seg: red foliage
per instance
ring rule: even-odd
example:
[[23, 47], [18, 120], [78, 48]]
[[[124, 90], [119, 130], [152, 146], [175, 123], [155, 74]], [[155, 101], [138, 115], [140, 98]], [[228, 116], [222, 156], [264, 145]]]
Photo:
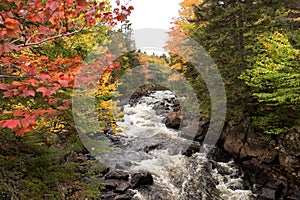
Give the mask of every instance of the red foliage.
[[[20, 78], [10, 83], [0, 83], [0, 90], [2, 90], [2, 98], [8, 98], [21, 97], [25, 98], [32, 97], [38, 97], [38, 100], [47, 104], [48, 109], [39, 109], [31, 111], [27, 110], [16, 110], [12, 112], [14, 118], [0, 121], [0, 127], [13, 129], [16, 136], [23, 136], [24, 133], [31, 131], [36, 124], [36, 120], [41, 116], [46, 114], [50, 115], [54, 115], [58, 113], [62, 110], [68, 109], [71, 102], [69, 99], [61, 99], [56, 96], [57, 90], [67, 88], [72, 88], [74, 83], [75, 76], [79, 73], [79, 66], [83, 66], [81, 57], [77, 56], [71, 58], [50, 60], [48, 57], [34, 54], [29, 56], [25, 53], [19, 53], [18, 56], [13, 56], [12, 52], [18, 53], [25, 48], [31, 47], [63, 37], [69, 37], [79, 32], [92, 28], [96, 25], [96, 20], [100, 20], [113, 26], [119, 21], [124, 21], [134, 8], [131, 6], [127, 7], [122, 5], [121, 10], [117, 8], [110, 12], [105, 11], [107, 5], [103, 2], [86, 0], [48, 0], [44, 3], [40, 0], [30, 0], [26, 1], [20, 0], [1, 0], [0, 5], [0, 68], [8, 74], [16, 74]], [[119, 63], [111, 64], [111, 55], [107, 63], [97, 62], [94, 64], [102, 66], [110, 66], [101, 68], [101, 72], [110, 72], [115, 68], [119, 68]], [[80, 16], [84, 16], [83, 20], [78, 20]]]

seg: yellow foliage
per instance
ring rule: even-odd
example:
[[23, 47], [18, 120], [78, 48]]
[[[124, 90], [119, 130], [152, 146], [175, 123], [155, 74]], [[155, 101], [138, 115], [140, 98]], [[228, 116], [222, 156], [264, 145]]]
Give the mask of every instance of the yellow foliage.
[[120, 121], [123, 114], [117, 110], [117, 103], [119, 102], [113, 101], [112, 97], [118, 95], [115, 91], [115, 89], [117, 85], [117, 81], [113, 83], [112, 84], [110, 80], [111, 78], [111, 74], [105, 74], [99, 82], [100, 87], [96, 90], [95, 95], [97, 99], [97, 103], [96, 107], [98, 114], [100, 126], [100, 131], [103, 132], [105, 128], [109, 126], [114, 133], [115, 133], [119, 132], [117, 130], [116, 121]]

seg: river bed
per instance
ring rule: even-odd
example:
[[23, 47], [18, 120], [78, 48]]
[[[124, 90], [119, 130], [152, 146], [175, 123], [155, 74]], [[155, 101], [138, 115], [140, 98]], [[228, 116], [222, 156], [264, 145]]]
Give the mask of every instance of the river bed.
[[208, 159], [206, 155], [201, 153], [196, 153], [188, 157], [182, 154], [195, 142], [181, 137], [181, 130], [170, 129], [165, 126], [164, 121], [167, 113], [172, 111], [176, 97], [171, 91], [157, 91], [149, 93], [147, 96], [140, 97], [135, 104], [128, 104], [124, 106], [124, 120], [119, 122], [118, 125], [122, 130], [116, 137], [118, 141], [110, 145], [116, 149], [108, 153], [99, 156], [99, 160], [101, 160], [112, 169], [118, 169], [132, 172], [141, 171], [146, 171], [152, 173], [155, 183], [151, 186], [135, 190], [134, 199], [147, 200], [156, 200], [163, 199], [178, 200], [217, 199], [240, 200], [255, 199], [255, 196], [243, 181], [243, 174], [232, 160], [227, 162], [219, 162], [215, 160]]

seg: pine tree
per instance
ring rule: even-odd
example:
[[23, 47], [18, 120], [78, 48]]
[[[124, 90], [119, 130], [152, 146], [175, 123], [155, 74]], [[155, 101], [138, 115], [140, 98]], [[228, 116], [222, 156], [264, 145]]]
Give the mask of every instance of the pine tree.
[[[299, 48], [299, 2], [296, 0], [230, 0], [219, 1], [209, 0], [204, 1], [198, 0], [186, 0], [181, 3], [181, 19], [175, 21], [176, 27], [169, 33], [175, 35], [176, 31], [186, 33], [203, 46], [213, 59], [222, 75], [226, 88], [228, 104], [228, 121], [234, 123], [239, 122], [244, 113], [252, 109], [247, 107], [250, 99], [253, 100], [252, 95], [255, 91], [238, 78], [242, 72], [252, 67], [252, 60], [257, 56], [257, 52], [254, 47], [257, 42], [257, 38], [264, 33], [277, 31], [284, 32], [289, 36], [291, 43], [295, 48]], [[191, 69], [192, 65], [182, 62], [182, 67], [187, 75], [194, 81], [200, 76], [196, 73]], [[178, 61], [172, 65], [178, 67]], [[204, 84], [199, 88], [205, 88]]]

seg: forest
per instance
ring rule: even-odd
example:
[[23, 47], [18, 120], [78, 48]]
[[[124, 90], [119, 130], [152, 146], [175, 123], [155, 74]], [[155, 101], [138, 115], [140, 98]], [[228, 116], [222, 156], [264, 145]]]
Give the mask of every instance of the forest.
[[[210, 121], [212, 104], [207, 85], [192, 63], [171, 51], [182, 48], [184, 41], [178, 39], [183, 35], [197, 42], [211, 57], [222, 77], [226, 93], [227, 104], [226, 119], [222, 134], [217, 146], [229, 154], [244, 170], [257, 175], [252, 181], [256, 182], [262, 171], [267, 178], [263, 182], [256, 199], [300, 199], [300, 23], [300, 0], [183, 0], [179, 12], [180, 17], [172, 22], [173, 26], [168, 33], [170, 38], [165, 48], [170, 50], [168, 55], [148, 55], [134, 48], [131, 23], [127, 18], [135, 9], [129, 3], [123, 3], [117, 0], [113, 5], [108, 1], [92, 0], [1, 0], [0, 5], [0, 123], [0, 199], [99, 199], [106, 186], [101, 178], [105, 173], [106, 167], [101, 165], [94, 156], [95, 152], [102, 153], [111, 150], [103, 143], [92, 153], [82, 141], [94, 142], [93, 138], [100, 134], [112, 133], [118, 135], [120, 130], [116, 122], [122, 119], [123, 112], [116, 114], [113, 108], [116, 104], [113, 97], [121, 76], [142, 65], [139, 77], [149, 79], [149, 70], [157, 71], [156, 77], [162, 74], [172, 81], [176, 80], [176, 76], [168, 71], [174, 70], [188, 81], [196, 94], [201, 112], [201, 121]], [[85, 105], [86, 94], [95, 98], [95, 111], [79, 110], [72, 105], [75, 97], [80, 99], [75, 103]], [[95, 88], [90, 94], [74, 92], [76, 82], [83, 73], [80, 87]], [[93, 115], [99, 125], [96, 130], [81, 129], [89, 124], [87, 115]], [[74, 119], [86, 111], [85, 119], [77, 128]], [[107, 44], [120, 51], [121, 56], [117, 56], [106, 48]], [[78, 132], [88, 132], [86, 138], [79, 137]], [[159, 86], [149, 85], [147, 89], [157, 90]], [[163, 72], [154, 66], [159, 65], [166, 67]], [[121, 33], [119, 37], [111, 41], [112, 35]], [[192, 49], [185, 48], [187, 54], [193, 54]]]

